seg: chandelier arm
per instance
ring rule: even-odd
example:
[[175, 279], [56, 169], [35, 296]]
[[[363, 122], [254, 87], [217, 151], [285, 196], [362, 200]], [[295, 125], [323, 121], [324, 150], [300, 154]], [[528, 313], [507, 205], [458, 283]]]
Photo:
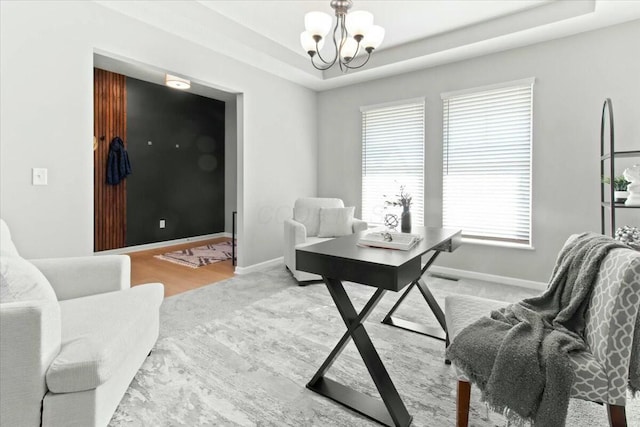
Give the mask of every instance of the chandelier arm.
[[342, 72], [346, 72], [346, 69], [343, 69], [343, 66], [346, 66], [346, 61], [345, 63], [344, 59], [341, 54], [342, 50], [343, 47], [346, 42], [348, 34], [346, 28], [346, 15], [343, 15], [343, 18], [341, 22], [341, 39], [340, 48], [337, 55], [338, 57], [338, 62], [340, 69]]
[[312, 56], [311, 61], [312, 66], [318, 70], [323, 71], [329, 70], [328, 69], [334, 64], [328, 64], [324, 67], [318, 66], [314, 61]]
[[[356, 57], [360, 51], [361, 41], [356, 39], [357, 45], [356, 50], [353, 55], [349, 60], [344, 60], [343, 63], [347, 69], [353, 69], [353, 68], [348, 66]], [[343, 24], [343, 34], [348, 35], [347, 33], [346, 26], [346, 18]], [[356, 67], [355, 68], [359, 68], [360, 66]], [[346, 42], [346, 38], [345, 36], [345, 40]]]
[[[317, 55], [321, 61], [325, 64], [329, 64], [328, 65], [327, 69], [333, 65], [339, 57], [338, 52], [336, 37], [336, 34], [340, 20], [339, 21], [339, 17], [334, 28], [333, 35], [333, 40], [336, 53], [332, 61], [327, 61], [321, 56], [320, 49], [318, 49], [318, 44], [316, 41], [316, 49]], [[312, 61], [313, 63], [313, 59], [312, 57]]]
[[322, 71], [326, 71], [327, 70], [333, 66], [335, 62], [335, 58], [331, 63], [324, 62], [324, 66], [323, 64], [316, 64], [314, 61], [314, 57], [316, 56], [312, 56], [311, 59], [311, 63], [315, 69]]
[[[316, 43], [316, 55], [320, 60], [321, 62], [325, 64], [329, 64], [329, 62], [325, 61], [321, 54], [320, 53], [319, 45], [317, 41]], [[313, 56], [312, 58], [312, 64], [313, 62]]]
[[[368, 56], [367, 57], [362, 64], [355, 66], [350, 66], [349, 64], [345, 64], [345, 67], [348, 69], [357, 69], [362, 67], [367, 64], [371, 56], [371, 52], [368, 52]], [[350, 60], [349, 63], [351, 62]], [[352, 59], [353, 61], [353, 58]]]

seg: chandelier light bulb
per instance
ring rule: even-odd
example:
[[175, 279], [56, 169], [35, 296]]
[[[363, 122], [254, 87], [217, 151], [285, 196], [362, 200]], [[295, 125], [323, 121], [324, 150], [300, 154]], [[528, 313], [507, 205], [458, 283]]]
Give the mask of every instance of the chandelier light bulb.
[[305, 15], [305, 28], [308, 33], [312, 36], [319, 36], [323, 38], [327, 35], [331, 27], [332, 21], [332, 17], [326, 13], [314, 11], [315, 12], [310, 12]]
[[317, 49], [322, 49], [324, 42], [324, 38], [319, 41], [316, 49], [316, 42], [312, 35], [309, 32], [305, 31], [300, 34], [300, 41], [303, 48], [307, 53], [312, 52], [317, 52]]
[[342, 58], [348, 60], [354, 57], [358, 48], [358, 44], [354, 38], [348, 38], [345, 42], [341, 49], [340, 53]]
[[346, 15], [345, 21], [347, 30], [357, 41], [366, 35], [369, 29], [373, 26], [373, 22], [374, 18], [370, 12], [364, 11], [356, 11], [350, 13]]
[[383, 27], [375, 25], [373, 25], [366, 34], [362, 43], [362, 45], [365, 49], [369, 48], [370, 49], [374, 49], [378, 48], [384, 39], [385, 31]]

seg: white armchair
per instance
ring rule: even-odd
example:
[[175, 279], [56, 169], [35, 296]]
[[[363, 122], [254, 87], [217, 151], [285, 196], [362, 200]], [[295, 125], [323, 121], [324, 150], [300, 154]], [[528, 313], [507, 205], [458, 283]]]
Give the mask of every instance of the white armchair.
[[[286, 267], [289, 269], [297, 281], [301, 282], [321, 280], [321, 276], [305, 272], [296, 270], [296, 248], [313, 244], [333, 238], [334, 237], [319, 237], [318, 235], [320, 228], [320, 212], [321, 208], [344, 208], [344, 204], [341, 199], [333, 198], [301, 198], [296, 200], [293, 211], [293, 218], [285, 220], [284, 225], [284, 259]], [[354, 217], [351, 222], [351, 232], [354, 233], [366, 230], [368, 226], [366, 222]]]
[[21, 258], [14, 246], [7, 225], [0, 219], [0, 271], [2, 281], [0, 291], [0, 426], [106, 426], [134, 376], [157, 340], [159, 329], [159, 309], [164, 293], [162, 284], [149, 284], [130, 288], [130, 258], [121, 255], [35, 260], [31, 263]]

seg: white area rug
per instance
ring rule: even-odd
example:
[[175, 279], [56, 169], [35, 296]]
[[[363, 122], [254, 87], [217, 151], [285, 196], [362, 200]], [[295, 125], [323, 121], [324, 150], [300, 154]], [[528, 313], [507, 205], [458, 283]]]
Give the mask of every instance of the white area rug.
[[[154, 350], [135, 378], [111, 421], [111, 426], [379, 426], [368, 419], [304, 388], [346, 329], [325, 287], [321, 284], [299, 288], [283, 266], [268, 270], [241, 276], [166, 299], [161, 309], [161, 335]], [[443, 342], [379, 323], [400, 294], [388, 292], [365, 324], [374, 343], [410, 413], [415, 417], [411, 426], [455, 426], [455, 376], [452, 367], [443, 363], [444, 347]], [[429, 279], [436, 298], [441, 301], [448, 293], [471, 293], [485, 297], [514, 301], [533, 294], [529, 291], [500, 285], [487, 285], [466, 281], [455, 282], [439, 279]], [[330, 377], [374, 397], [377, 393], [354, 345], [350, 344], [329, 372]], [[607, 426], [606, 408], [593, 403], [571, 400], [567, 425], [571, 427]], [[503, 416], [488, 411], [479, 400], [479, 392], [472, 390], [470, 426], [506, 426]], [[402, 318], [436, 324], [420, 294], [416, 292], [409, 296], [397, 314]], [[363, 306], [374, 288], [347, 283], [346, 288], [357, 307]], [[640, 406], [635, 399], [627, 408], [629, 426], [640, 426]]]

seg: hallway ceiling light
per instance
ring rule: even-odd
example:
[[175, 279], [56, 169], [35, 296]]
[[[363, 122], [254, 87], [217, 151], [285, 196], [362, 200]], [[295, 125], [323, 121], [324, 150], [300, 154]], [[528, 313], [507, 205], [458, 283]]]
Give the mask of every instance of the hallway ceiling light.
[[[385, 32], [384, 28], [373, 24], [373, 15], [365, 11], [356, 11], [351, 13], [347, 12], [352, 6], [352, 0], [333, 0], [329, 3], [335, 11], [336, 21], [333, 31], [333, 40], [334, 50], [333, 59], [327, 61], [320, 53], [325, 41], [325, 37], [331, 29], [332, 19], [330, 15], [323, 12], [310, 12], [305, 15], [305, 31], [301, 33], [300, 40], [303, 47], [310, 57], [312, 65], [317, 69], [324, 71], [330, 68], [337, 62], [342, 72], [363, 67], [370, 58], [373, 51], [382, 43]], [[367, 52], [366, 58], [357, 65], [354, 59], [363, 50]], [[313, 60], [317, 56], [321, 62], [317, 63]]]
[[166, 86], [177, 89], [184, 90], [188, 89], [192, 86], [189, 80], [172, 75], [166, 74], [165, 78], [165, 82]]

